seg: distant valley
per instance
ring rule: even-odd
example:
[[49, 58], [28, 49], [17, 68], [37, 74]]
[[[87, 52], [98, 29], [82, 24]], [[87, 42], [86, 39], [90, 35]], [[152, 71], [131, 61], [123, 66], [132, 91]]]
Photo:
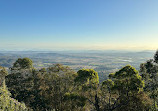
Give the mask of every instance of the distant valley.
[[51, 51], [1, 51], [0, 54], [0, 66], [6, 67], [8, 68], [12, 66], [12, 65], [18, 58], [22, 58], [27, 57], [33, 60], [34, 64], [34, 67], [38, 68], [45, 67], [49, 67], [53, 64], [57, 64], [57, 63], [69, 66], [71, 68], [78, 72], [79, 69], [88, 68], [93, 69], [97, 71], [99, 75], [100, 81], [104, 80], [107, 78], [108, 74], [113, 72], [128, 64], [129, 64], [135, 67], [139, 70], [139, 65], [149, 59], [153, 57], [155, 51], [130, 52], [132, 51], [77, 51]]

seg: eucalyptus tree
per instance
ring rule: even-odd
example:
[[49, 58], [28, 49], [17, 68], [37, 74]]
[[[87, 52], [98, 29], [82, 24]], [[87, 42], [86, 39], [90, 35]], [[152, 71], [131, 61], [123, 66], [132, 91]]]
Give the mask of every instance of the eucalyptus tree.
[[158, 106], [158, 51], [156, 51], [156, 52], [153, 59], [147, 60], [144, 64], [143, 62], [140, 66], [140, 71], [141, 75], [145, 82], [145, 86], [144, 90], [149, 93], [150, 98], [154, 99], [153, 100], [153, 106], [154, 110], [157, 110], [158, 109], [157, 104]]
[[112, 110], [124, 111], [140, 110], [145, 110], [149, 108], [148, 106], [150, 105], [149, 102], [148, 98], [143, 98], [141, 101], [140, 99], [142, 95], [146, 95], [147, 94], [143, 93], [144, 82], [138, 72], [135, 68], [129, 65], [127, 65], [118, 71], [109, 75], [109, 79], [104, 81], [102, 84], [101, 89], [102, 93], [102, 97], [106, 98], [104, 99], [102, 99], [102, 103], [103, 111], [114, 111]]
[[77, 75], [75, 79], [75, 83], [77, 87], [77, 92], [75, 93], [78, 93], [81, 97], [85, 97], [87, 101], [88, 101], [90, 105], [87, 104], [86, 106], [88, 107], [88, 105], [90, 109], [93, 108], [91, 109], [95, 108], [98, 111], [100, 110], [99, 105], [98, 96], [99, 80], [98, 73], [92, 69], [82, 69], [78, 71], [77, 74]]
[[32, 97], [33, 97], [32, 95], [33, 81], [32, 77], [34, 69], [33, 67], [33, 63], [31, 59], [27, 58], [19, 58], [19, 60], [18, 58], [10, 69], [10, 75], [9, 73], [6, 77], [6, 84], [8, 88], [8, 90], [11, 92], [12, 96], [10, 96], [16, 99], [20, 102], [22, 102], [22, 101], [26, 103], [26, 105], [30, 107], [30, 101], [32, 101]]

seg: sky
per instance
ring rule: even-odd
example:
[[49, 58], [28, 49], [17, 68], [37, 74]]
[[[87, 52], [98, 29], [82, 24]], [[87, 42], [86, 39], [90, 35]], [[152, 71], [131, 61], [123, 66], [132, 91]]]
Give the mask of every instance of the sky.
[[0, 0], [0, 50], [154, 50], [158, 49], [158, 0]]

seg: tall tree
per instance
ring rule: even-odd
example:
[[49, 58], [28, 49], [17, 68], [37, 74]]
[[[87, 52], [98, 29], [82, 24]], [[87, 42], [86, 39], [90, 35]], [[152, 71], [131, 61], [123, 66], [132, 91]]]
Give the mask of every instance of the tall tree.
[[128, 111], [135, 110], [138, 108], [141, 110], [145, 110], [146, 108], [147, 107], [142, 107], [142, 108], [138, 105], [143, 105], [145, 101], [146, 100], [140, 101], [139, 100], [139, 104], [134, 104], [136, 103], [132, 101], [136, 100], [133, 98], [137, 98], [141, 96], [137, 96], [141, 93], [139, 92], [143, 92], [144, 83], [142, 79], [137, 70], [133, 67], [129, 65], [127, 65], [115, 73], [110, 74], [109, 77], [110, 79], [103, 82], [103, 87], [105, 84], [108, 88], [108, 93], [109, 91], [108, 98], [107, 107], [105, 109], [110, 111], [117, 110], [125, 111], [130, 110]]
[[145, 81], [145, 86], [144, 90], [149, 93], [151, 99], [152, 97], [153, 101], [153, 105], [155, 111], [156, 110], [158, 109], [157, 104], [158, 106], [158, 52], [157, 50], [154, 56], [154, 59], [147, 60], [146, 62], [141, 64], [140, 67], [140, 71], [141, 75]]
[[[100, 111], [98, 97], [99, 80], [98, 73], [92, 69], [82, 69], [77, 72], [77, 77], [75, 78], [75, 82], [77, 86], [77, 90], [80, 96], [84, 96], [87, 100], [88, 102], [89, 100], [89, 105], [90, 103], [92, 107], [93, 107], [98, 111]], [[88, 103], [87, 106], [88, 108]]]
[[13, 68], [19, 68], [24, 69], [33, 68], [33, 63], [31, 59], [27, 58], [20, 58], [17, 60], [16, 61], [13, 65]]
[[6, 83], [8, 87], [8, 88], [12, 95], [11, 97], [15, 98], [16, 99], [21, 102], [22, 102], [22, 101], [26, 103], [26, 105], [30, 107], [29, 104], [30, 106], [30, 101], [32, 101], [32, 96], [33, 98], [31, 91], [33, 87], [33, 81], [32, 77], [34, 69], [33, 67], [33, 63], [31, 59], [27, 58], [18, 58], [20, 59], [16, 60], [12, 67], [10, 69], [11, 75], [10, 73], [7, 77], [6, 75]]

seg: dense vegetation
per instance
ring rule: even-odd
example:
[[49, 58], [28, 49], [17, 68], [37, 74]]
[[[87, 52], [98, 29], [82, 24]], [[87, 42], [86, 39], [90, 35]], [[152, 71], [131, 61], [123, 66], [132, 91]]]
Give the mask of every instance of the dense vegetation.
[[11, 95], [7, 88], [5, 84], [5, 76], [7, 75], [7, 71], [2, 67], [0, 67], [0, 111], [29, 111], [29, 110], [31, 111], [31, 109], [27, 108], [24, 103], [21, 103], [16, 100], [15, 99], [10, 97]]
[[[31, 109], [35, 111], [52, 111], [50, 110], [59, 111], [157, 111], [158, 109], [157, 104], [158, 106], [158, 50], [152, 59], [148, 60], [140, 65], [140, 70], [138, 71], [133, 67], [131, 65], [127, 65], [122, 68], [114, 73], [110, 73], [107, 79], [100, 83], [98, 74], [95, 70], [91, 69], [81, 69], [76, 72], [68, 67], [60, 64], [55, 64], [51, 67], [38, 69], [33, 67], [33, 63], [31, 59], [27, 58], [19, 58], [13, 65], [9, 70], [9, 74], [7, 76], [7, 72], [3, 67], [0, 73], [1, 77], [1, 84], [1, 88], [5, 90], [6, 93], [1, 93], [1, 97], [14, 98], [13, 101], [18, 101], [26, 104], [21, 108], [25, 109], [15, 109], [18, 110], [24, 110]], [[3, 99], [1, 99], [0, 107], [4, 110], [10, 111], [12, 109], [4, 109], [3, 107], [12, 108], [14, 111], [14, 107], [18, 107], [15, 105], [6, 104], [9, 103]], [[7, 88], [6, 88], [4, 80], [6, 82]], [[12, 95], [9, 97], [9, 91]]]

